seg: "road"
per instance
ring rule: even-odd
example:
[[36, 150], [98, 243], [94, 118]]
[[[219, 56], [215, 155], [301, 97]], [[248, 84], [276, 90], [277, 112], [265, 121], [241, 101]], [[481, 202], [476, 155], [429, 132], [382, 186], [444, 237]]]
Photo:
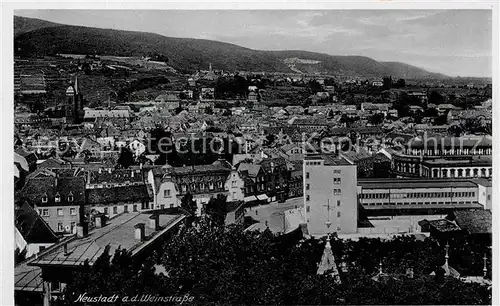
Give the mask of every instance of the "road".
[[289, 199], [284, 203], [278, 203], [276, 202], [264, 205], [256, 206], [249, 208], [245, 208], [245, 216], [250, 216], [260, 223], [253, 226], [255, 228], [264, 229], [267, 227], [274, 232], [279, 232], [283, 231], [284, 225], [284, 218], [283, 211], [295, 208], [299, 208], [303, 206], [303, 197], [298, 197]]

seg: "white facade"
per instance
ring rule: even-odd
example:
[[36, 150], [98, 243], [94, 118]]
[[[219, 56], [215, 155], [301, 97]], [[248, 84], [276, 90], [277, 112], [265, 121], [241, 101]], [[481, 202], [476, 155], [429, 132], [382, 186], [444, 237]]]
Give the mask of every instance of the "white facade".
[[348, 234], [357, 232], [358, 207], [357, 194], [357, 171], [355, 165], [325, 165], [324, 160], [319, 157], [316, 161], [309, 158], [305, 159], [303, 164], [304, 196], [304, 213], [310, 235], [321, 236], [330, 233]]

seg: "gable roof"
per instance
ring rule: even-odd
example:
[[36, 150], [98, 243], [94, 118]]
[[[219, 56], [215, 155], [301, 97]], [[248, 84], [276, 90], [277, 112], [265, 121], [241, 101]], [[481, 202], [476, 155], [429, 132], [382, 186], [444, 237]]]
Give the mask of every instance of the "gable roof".
[[29, 204], [25, 202], [15, 212], [15, 225], [18, 230], [21, 234], [27, 243], [54, 243], [58, 241], [58, 237], [43, 219]]
[[[20, 194], [23, 199], [28, 200], [31, 204], [39, 206], [71, 206], [85, 204], [85, 179], [81, 176], [76, 177], [50, 177], [32, 178], [27, 181]], [[58, 193], [62, 199], [56, 205], [55, 197]], [[42, 199], [46, 194], [47, 198], [47, 202], [43, 204]], [[73, 201], [69, 202], [69, 196], [73, 194]]]

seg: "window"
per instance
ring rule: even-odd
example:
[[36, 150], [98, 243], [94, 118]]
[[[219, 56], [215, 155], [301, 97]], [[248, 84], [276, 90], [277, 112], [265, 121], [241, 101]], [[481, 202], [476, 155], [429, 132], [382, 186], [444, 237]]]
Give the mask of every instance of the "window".
[[310, 196], [308, 195], [306, 195], [306, 201], [310, 201]]
[[49, 210], [47, 209], [42, 209], [42, 214], [40, 215], [47, 217], [49, 216]]
[[64, 215], [63, 210], [62, 208], [58, 208], [57, 211], [57, 215], [59, 216], [63, 216]]
[[232, 186], [233, 188], [236, 187], [236, 181], [232, 181]]
[[310, 212], [310, 207], [308, 204], [306, 207], [306, 212]]
[[341, 203], [341, 201], [339, 200], [337, 200], [337, 207], [339, 207]]
[[57, 229], [58, 232], [60, 232], [64, 231], [63, 223], [62, 222], [58, 222]]
[[117, 208], [117, 206], [114, 206], [113, 209], [113, 214], [117, 214], [118, 213]]
[[165, 207], [165, 205], [163, 204], [159, 206], [161, 207], [159, 208], [164, 209]]
[[306, 179], [309, 179], [310, 177], [310, 173], [308, 172], [306, 172]]
[[337, 226], [337, 231], [341, 231], [341, 227], [339, 226]]
[[104, 207], [104, 214], [108, 214], [108, 208], [106, 207]]
[[491, 194], [490, 196], [488, 193], [487, 198], [488, 201], [491, 200]]
[[76, 226], [76, 222], [72, 222], [70, 223], [71, 231], [72, 232], [74, 232], [74, 230]]
[[341, 217], [341, 212], [339, 210], [337, 213], [337, 217]]
[[174, 203], [170, 204], [170, 208], [174, 208], [174, 204], [172, 204]]
[[310, 188], [310, 184], [306, 184], [306, 190], [309, 190]]
[[214, 189], [214, 186], [212, 182], [210, 183], [209, 184], [209, 189], [212, 190]]
[[336, 185], [341, 184], [341, 178], [334, 178], [334, 184], [338, 184]]
[[171, 197], [171, 190], [164, 190], [164, 198], [168, 198]]
[[45, 193], [42, 197], [42, 203], [47, 203], [48, 202], [48, 198], [46, 194]]
[[137, 204], [134, 204], [133, 207], [133, 211], [136, 212], [137, 212]]
[[56, 203], [60, 202], [61, 201], [61, 197], [59, 193], [56, 194], [54, 199]]

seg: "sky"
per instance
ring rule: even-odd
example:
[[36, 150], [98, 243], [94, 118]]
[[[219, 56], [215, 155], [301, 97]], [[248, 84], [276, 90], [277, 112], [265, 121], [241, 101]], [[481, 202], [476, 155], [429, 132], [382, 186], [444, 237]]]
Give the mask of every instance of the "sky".
[[398, 61], [414, 65], [433, 72], [438, 72], [451, 76], [469, 76], [492, 77], [492, 14], [490, 10], [283, 10], [191, 10], [187, 11], [175, 10], [17, 10], [14, 15], [41, 19], [64, 24], [149, 32], [175, 37], [198, 38], [227, 42], [254, 49], [267, 50], [302, 50], [319, 52], [334, 55], [357, 55], [366, 56], [381, 61]]

